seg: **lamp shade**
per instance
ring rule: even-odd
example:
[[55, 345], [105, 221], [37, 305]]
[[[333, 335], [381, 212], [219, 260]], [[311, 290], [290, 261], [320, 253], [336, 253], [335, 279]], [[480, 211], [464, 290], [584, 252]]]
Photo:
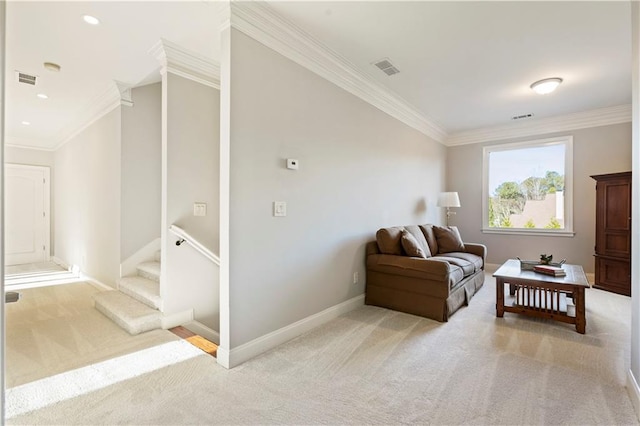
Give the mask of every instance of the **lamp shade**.
[[459, 197], [457, 192], [444, 192], [439, 194], [438, 199], [437, 206], [442, 207], [461, 207]]

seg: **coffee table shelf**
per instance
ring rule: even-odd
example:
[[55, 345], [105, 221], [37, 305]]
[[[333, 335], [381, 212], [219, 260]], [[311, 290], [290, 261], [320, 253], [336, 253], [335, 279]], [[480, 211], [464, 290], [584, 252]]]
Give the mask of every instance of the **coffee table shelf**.
[[[586, 329], [585, 296], [584, 290], [589, 287], [582, 266], [566, 264], [562, 266], [567, 276], [559, 277], [550, 276], [531, 271], [521, 270], [519, 261], [511, 258], [492, 275], [496, 278], [496, 317], [503, 317], [504, 312], [508, 312], [550, 319], [575, 325], [578, 333], [584, 334]], [[505, 305], [505, 287], [508, 283], [510, 292], [515, 298], [513, 305]]]

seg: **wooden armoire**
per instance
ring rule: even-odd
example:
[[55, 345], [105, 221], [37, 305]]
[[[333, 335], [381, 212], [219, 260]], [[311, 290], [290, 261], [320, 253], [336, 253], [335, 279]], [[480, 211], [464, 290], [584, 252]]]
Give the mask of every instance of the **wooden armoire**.
[[591, 176], [596, 182], [596, 230], [595, 253], [595, 283], [593, 287], [629, 296], [631, 295], [631, 172], [615, 173]]

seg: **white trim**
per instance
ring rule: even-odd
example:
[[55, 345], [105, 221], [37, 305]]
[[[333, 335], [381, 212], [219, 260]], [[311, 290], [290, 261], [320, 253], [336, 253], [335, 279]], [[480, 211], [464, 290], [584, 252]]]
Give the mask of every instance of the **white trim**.
[[71, 266], [61, 259], [55, 256], [51, 256], [51, 261], [61, 267], [66, 270], [71, 271]]
[[485, 264], [485, 272], [492, 273], [493, 273], [503, 264], [485, 263]]
[[88, 275], [81, 271], [79, 273], [79, 281], [82, 281], [87, 282], [97, 288], [101, 290], [109, 291], [113, 291], [117, 289], [104, 283], [91, 276]]
[[161, 327], [166, 330], [167, 329], [179, 326], [186, 323], [193, 321], [193, 309], [182, 311], [171, 314], [167, 314], [163, 313], [161, 320]]
[[213, 88], [220, 89], [220, 67], [218, 63], [206, 57], [194, 52], [187, 50], [176, 44], [164, 39], [160, 39], [148, 52], [161, 63], [164, 70], [174, 74]]
[[568, 231], [562, 231], [546, 230], [542, 228], [527, 229], [513, 228], [482, 228], [481, 232], [485, 234], [519, 235], [522, 236], [540, 236], [547, 237], [551, 236], [558, 237], [574, 237], [576, 232]]
[[121, 94], [116, 83], [112, 81], [104, 88], [102, 92], [86, 105], [77, 111], [73, 116], [78, 118], [63, 129], [54, 140], [58, 141], [54, 147], [54, 151], [59, 149], [83, 131], [109, 113], [113, 110], [121, 105]]
[[[569, 135], [550, 138], [531, 140], [521, 142], [500, 144], [483, 147], [482, 204], [482, 231], [483, 233], [549, 236], [573, 237], [575, 234], [573, 230], [573, 136]], [[556, 231], [537, 229], [529, 230], [522, 228], [516, 228], [512, 230], [508, 228], [489, 228], [489, 193], [488, 189], [489, 183], [489, 154], [493, 152], [506, 151], [516, 149], [524, 149], [530, 147], [544, 146], [559, 145], [564, 145], [566, 148], [565, 153], [564, 186], [564, 229]]]
[[471, 144], [522, 137], [528, 137], [536, 135], [567, 131], [631, 122], [631, 105], [622, 105], [613, 107], [604, 108], [570, 114], [499, 126], [489, 127], [452, 134], [445, 140], [445, 145], [452, 146]]
[[5, 139], [5, 148], [16, 148], [33, 150], [51, 152], [56, 151], [52, 148], [40, 146], [43, 144], [48, 144], [48, 140], [42, 140], [23, 138], [7, 135]]
[[447, 134], [444, 128], [398, 95], [371, 77], [363, 73], [353, 64], [278, 14], [264, 2], [242, 2], [231, 2], [231, 26], [295, 62], [402, 122], [441, 143], [445, 141]]
[[121, 262], [120, 267], [120, 277], [123, 277], [137, 274], [137, 266], [141, 263], [154, 259], [155, 253], [161, 249], [161, 239], [158, 237]]
[[218, 362], [227, 368], [232, 368], [241, 364], [248, 360], [261, 354], [336, 318], [345, 313], [358, 308], [364, 305], [364, 294], [362, 294], [291, 324], [232, 349], [229, 354], [226, 365], [220, 362], [220, 357]]
[[638, 419], [640, 419], [640, 388], [630, 368], [627, 373], [627, 384], [626, 386], [628, 394], [635, 412]]
[[201, 336], [214, 343], [219, 344], [220, 337], [218, 332], [208, 327], [196, 320], [192, 321], [181, 325], [192, 332]]
[[220, 266], [220, 261], [219, 257], [196, 239], [187, 232], [178, 226], [173, 224], [169, 227], [169, 231], [192, 246], [193, 248], [215, 264]]

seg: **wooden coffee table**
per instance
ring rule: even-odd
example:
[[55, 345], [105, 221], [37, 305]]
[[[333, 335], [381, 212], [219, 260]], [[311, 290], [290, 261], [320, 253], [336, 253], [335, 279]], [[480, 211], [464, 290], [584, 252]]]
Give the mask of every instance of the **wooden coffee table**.
[[[501, 266], [493, 275], [496, 279], [496, 317], [503, 317], [504, 312], [509, 312], [550, 319], [575, 325], [578, 333], [584, 334], [586, 329], [585, 306], [585, 290], [589, 285], [582, 267], [578, 265], [561, 265], [567, 275], [563, 277], [555, 277], [528, 270], [521, 270], [519, 260], [510, 259]], [[510, 284], [511, 295], [515, 296], [513, 306], [505, 306], [505, 284]], [[571, 312], [573, 304], [576, 312]]]

